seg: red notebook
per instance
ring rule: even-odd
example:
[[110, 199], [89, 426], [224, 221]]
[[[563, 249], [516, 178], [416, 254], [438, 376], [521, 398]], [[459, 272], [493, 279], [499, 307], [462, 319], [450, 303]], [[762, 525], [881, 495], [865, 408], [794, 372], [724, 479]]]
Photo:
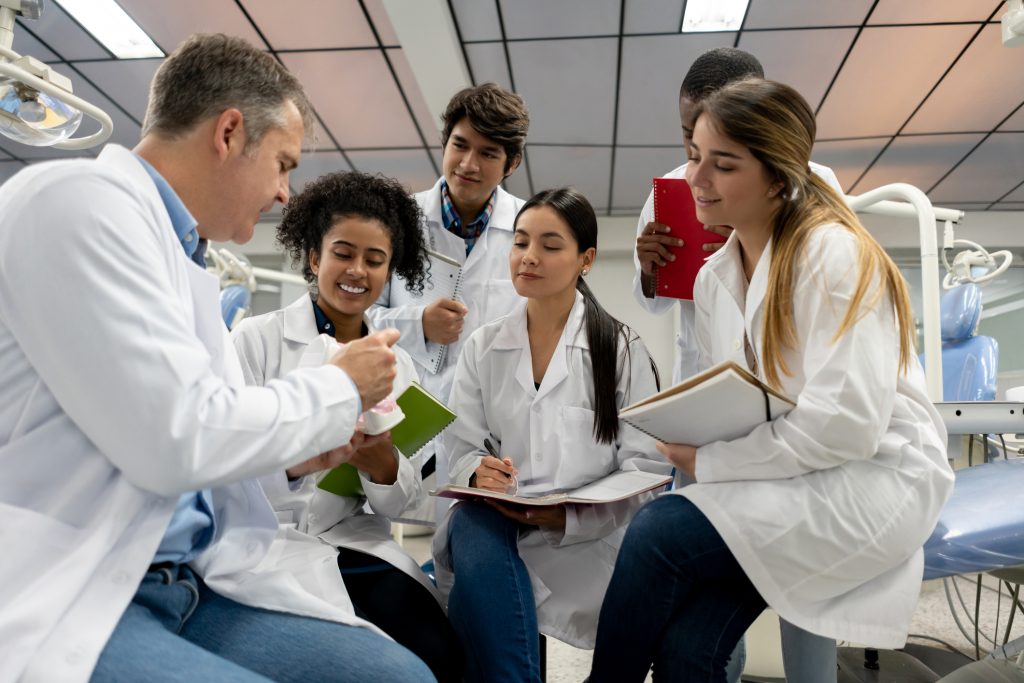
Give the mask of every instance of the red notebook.
[[654, 178], [653, 183], [654, 220], [671, 228], [671, 234], [684, 240], [683, 247], [668, 247], [677, 259], [655, 268], [655, 294], [659, 296], [692, 300], [694, 283], [698, 272], [710, 254], [703, 249], [703, 244], [724, 242], [726, 238], [706, 230], [697, 217], [693, 197], [687, 181], [681, 178]]

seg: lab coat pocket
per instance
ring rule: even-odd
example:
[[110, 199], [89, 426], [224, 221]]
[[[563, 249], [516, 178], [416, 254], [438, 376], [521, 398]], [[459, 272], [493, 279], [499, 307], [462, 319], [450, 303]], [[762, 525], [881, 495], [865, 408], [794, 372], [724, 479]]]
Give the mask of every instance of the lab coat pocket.
[[[0, 503], [0, 544], [6, 558], [33, 557], [33, 566], [46, 568], [41, 572], [27, 571], [22, 563], [7, 561], [0, 563], [0, 583], [9, 596], [26, 596], [49, 591], [47, 584], [62, 573], [67, 571], [66, 563], [77, 560], [74, 551], [82, 542], [84, 531], [41, 513], [28, 509]], [[5, 608], [4, 601], [0, 601], [0, 608]]]
[[561, 409], [561, 423], [558, 427], [559, 431], [559, 461], [556, 478], [555, 489], [573, 489], [590, 483], [610, 473], [616, 469], [614, 444], [603, 444], [596, 442], [593, 435], [595, 412], [586, 408], [564, 405]]

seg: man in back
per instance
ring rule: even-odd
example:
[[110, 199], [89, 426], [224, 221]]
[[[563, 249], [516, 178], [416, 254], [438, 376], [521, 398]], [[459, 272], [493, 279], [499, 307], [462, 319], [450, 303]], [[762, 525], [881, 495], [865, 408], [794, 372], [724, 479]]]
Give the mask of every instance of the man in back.
[[248, 241], [261, 212], [288, 200], [288, 174], [297, 164], [312, 111], [298, 81], [271, 57], [237, 38], [193, 36], [167, 58], [154, 79], [141, 141], [134, 152], [111, 144], [96, 159], [55, 162], [28, 167], [0, 188], [0, 413], [0, 530], [5, 560], [0, 566], [0, 681], [99, 681], [433, 680], [423, 663], [347, 611], [332, 551], [278, 539], [276, 518], [254, 477], [289, 468], [296, 476], [337, 464], [361, 443], [354, 424], [362, 409], [387, 395], [394, 375], [393, 330], [358, 341], [323, 367], [304, 368], [264, 388], [246, 388], [218, 308], [218, 281], [202, 267], [206, 241]]

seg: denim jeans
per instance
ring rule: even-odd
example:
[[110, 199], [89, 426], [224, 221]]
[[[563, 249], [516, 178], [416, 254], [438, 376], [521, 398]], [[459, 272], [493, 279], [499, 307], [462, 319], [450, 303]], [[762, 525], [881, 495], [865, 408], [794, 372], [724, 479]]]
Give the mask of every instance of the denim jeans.
[[358, 683], [434, 682], [430, 669], [405, 648], [364, 628], [244, 606], [212, 592], [185, 566], [148, 572], [101, 655], [91, 680], [97, 683], [133, 683], [139, 681], [176, 682], [216, 681], [223, 683], [334, 681]]
[[482, 502], [466, 501], [456, 507], [449, 522], [449, 543], [454, 574], [454, 582], [449, 598], [449, 618], [459, 637], [466, 655], [465, 680], [469, 683], [540, 682], [539, 639], [535, 601], [528, 572], [518, 552], [519, 523], [502, 516], [497, 510]]
[[766, 606], [764, 602], [710, 522], [688, 499], [672, 495], [659, 498], [642, 508], [628, 528], [600, 615], [590, 683], [610, 681], [617, 683], [642, 682], [653, 664], [655, 681], [725, 683], [728, 658], [745, 631]]

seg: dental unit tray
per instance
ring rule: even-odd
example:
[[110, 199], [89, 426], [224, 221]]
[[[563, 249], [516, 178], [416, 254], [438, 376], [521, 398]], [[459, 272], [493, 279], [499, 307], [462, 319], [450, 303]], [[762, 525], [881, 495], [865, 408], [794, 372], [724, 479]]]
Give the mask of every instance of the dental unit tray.
[[1024, 433], [1024, 403], [1007, 401], [942, 401], [934, 404], [944, 422], [949, 434], [989, 434]]

